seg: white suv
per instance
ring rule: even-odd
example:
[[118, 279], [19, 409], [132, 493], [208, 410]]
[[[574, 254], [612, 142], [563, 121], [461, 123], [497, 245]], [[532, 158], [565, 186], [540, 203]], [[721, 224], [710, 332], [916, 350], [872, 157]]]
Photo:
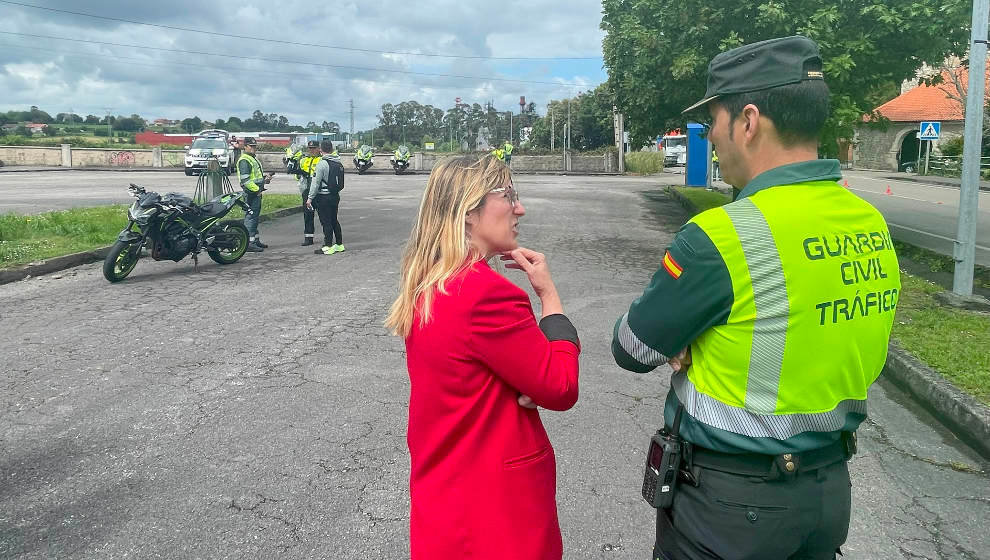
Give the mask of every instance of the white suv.
[[206, 170], [209, 159], [216, 158], [221, 168], [229, 175], [233, 170], [235, 163], [233, 159], [233, 150], [229, 143], [230, 135], [227, 131], [216, 129], [200, 131], [191, 146], [186, 146], [185, 163], [185, 174], [189, 176], [196, 172]]

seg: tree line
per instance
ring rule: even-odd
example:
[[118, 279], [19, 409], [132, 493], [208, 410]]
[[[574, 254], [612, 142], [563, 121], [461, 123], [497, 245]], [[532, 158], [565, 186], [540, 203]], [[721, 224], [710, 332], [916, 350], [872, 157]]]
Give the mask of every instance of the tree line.
[[[937, 68], [949, 55], [967, 55], [971, 1], [963, 0], [760, 0], [753, 2], [711, 2], [707, 0], [603, 0], [603, 58], [609, 77], [607, 84], [620, 110], [624, 112], [634, 146], [664, 131], [684, 126], [686, 120], [679, 112], [701, 97], [706, 90], [707, 64], [716, 54], [738, 46], [772, 38], [800, 34], [815, 40], [821, 46], [826, 80], [831, 92], [832, 113], [826, 124], [820, 143], [823, 155], [834, 158], [838, 149], [837, 139], [852, 139], [857, 126], [887, 126], [883, 118], [872, 113], [877, 106], [899, 95], [902, 80], [913, 78], [923, 64]], [[935, 75], [929, 82], [941, 80]]]
[[577, 150], [592, 150], [614, 144], [612, 120], [612, 96], [604, 83], [593, 90], [580, 93], [574, 97], [550, 101], [544, 114], [538, 113], [536, 104], [531, 102], [522, 108], [499, 109], [492, 103], [458, 103], [444, 109], [412, 100], [396, 104], [386, 103], [381, 106], [376, 127], [359, 133], [366, 144], [372, 134], [376, 145], [395, 146], [405, 144], [420, 146], [427, 142], [435, 143], [448, 150], [464, 148], [474, 149], [480, 136], [492, 145], [511, 140], [514, 144], [536, 149], [565, 148], [569, 116], [571, 148]]
[[[324, 121], [320, 124], [309, 122], [306, 126], [292, 125], [286, 116], [275, 113], [266, 113], [256, 109], [251, 116], [243, 119], [233, 115], [228, 119], [204, 120], [197, 116], [182, 119], [176, 127], [169, 127], [174, 131], [180, 131], [193, 134], [207, 128], [215, 128], [224, 129], [232, 132], [249, 131], [295, 132], [319, 131], [332, 133], [341, 130], [337, 122]], [[31, 106], [29, 110], [0, 112], [0, 125], [10, 124], [33, 123], [56, 125], [60, 128], [70, 128], [74, 125], [109, 125], [113, 130], [132, 132], [142, 132], [151, 126], [147, 120], [136, 114], [128, 116], [118, 115], [95, 116], [91, 114], [84, 116], [73, 113], [59, 113], [54, 116], [36, 106]], [[56, 127], [51, 125], [48, 129], [54, 131]]]

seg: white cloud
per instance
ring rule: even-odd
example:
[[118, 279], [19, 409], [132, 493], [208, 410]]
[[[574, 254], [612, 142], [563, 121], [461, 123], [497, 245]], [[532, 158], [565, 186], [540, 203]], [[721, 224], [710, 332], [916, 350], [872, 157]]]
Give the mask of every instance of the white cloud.
[[[112, 0], [96, 3], [55, 0], [45, 4], [52, 8], [258, 38], [250, 40], [125, 23], [0, 4], [0, 31], [291, 61], [273, 62], [0, 34], [0, 110], [24, 109], [33, 104], [53, 114], [71, 109], [80, 114], [103, 114], [103, 107], [113, 107], [116, 114], [137, 113], [147, 118], [199, 116], [205, 119], [249, 116], [255, 109], [287, 115], [294, 124], [331, 119], [349, 127], [349, 99], [355, 99], [357, 128], [371, 127], [381, 104], [412, 100], [447, 108], [457, 96], [470, 103], [494, 100], [499, 110], [517, 109], [520, 94], [542, 106], [551, 98], [560, 98], [594, 87], [604, 76], [598, 61], [506, 61], [465, 58], [441, 58], [330, 49], [266, 42], [264, 38], [386, 51], [508, 57], [600, 57], [600, 2], [591, 0], [563, 3], [543, 0], [490, 3], [439, 0], [416, 6], [396, 1], [372, 3], [350, 1], [308, 5], [302, 10], [286, 3], [224, 0], [204, 3], [187, 0], [147, 3]], [[557, 85], [419, 75], [311, 65], [305, 63], [546, 82]]]

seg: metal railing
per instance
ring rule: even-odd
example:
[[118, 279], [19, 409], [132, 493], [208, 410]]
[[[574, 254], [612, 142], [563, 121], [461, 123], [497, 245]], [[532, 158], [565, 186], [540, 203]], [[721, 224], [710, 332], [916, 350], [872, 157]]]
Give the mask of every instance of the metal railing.
[[[962, 156], [931, 156], [929, 161], [927, 174], [932, 175], [957, 178], [961, 176], [962, 166]], [[980, 173], [983, 179], [990, 176], [990, 156], [980, 158]], [[925, 174], [925, 162], [923, 158], [919, 163], [918, 174]]]

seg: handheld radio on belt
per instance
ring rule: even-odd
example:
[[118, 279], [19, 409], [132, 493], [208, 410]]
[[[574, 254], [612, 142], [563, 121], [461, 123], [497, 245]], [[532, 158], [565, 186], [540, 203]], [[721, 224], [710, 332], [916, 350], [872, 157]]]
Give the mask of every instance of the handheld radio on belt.
[[679, 405], [676, 412], [672, 428], [669, 432], [664, 428], [660, 430], [652, 437], [647, 455], [642, 490], [643, 497], [652, 507], [660, 509], [667, 509], [671, 507], [680, 469], [684, 446], [684, 442], [678, 434], [684, 405]]

